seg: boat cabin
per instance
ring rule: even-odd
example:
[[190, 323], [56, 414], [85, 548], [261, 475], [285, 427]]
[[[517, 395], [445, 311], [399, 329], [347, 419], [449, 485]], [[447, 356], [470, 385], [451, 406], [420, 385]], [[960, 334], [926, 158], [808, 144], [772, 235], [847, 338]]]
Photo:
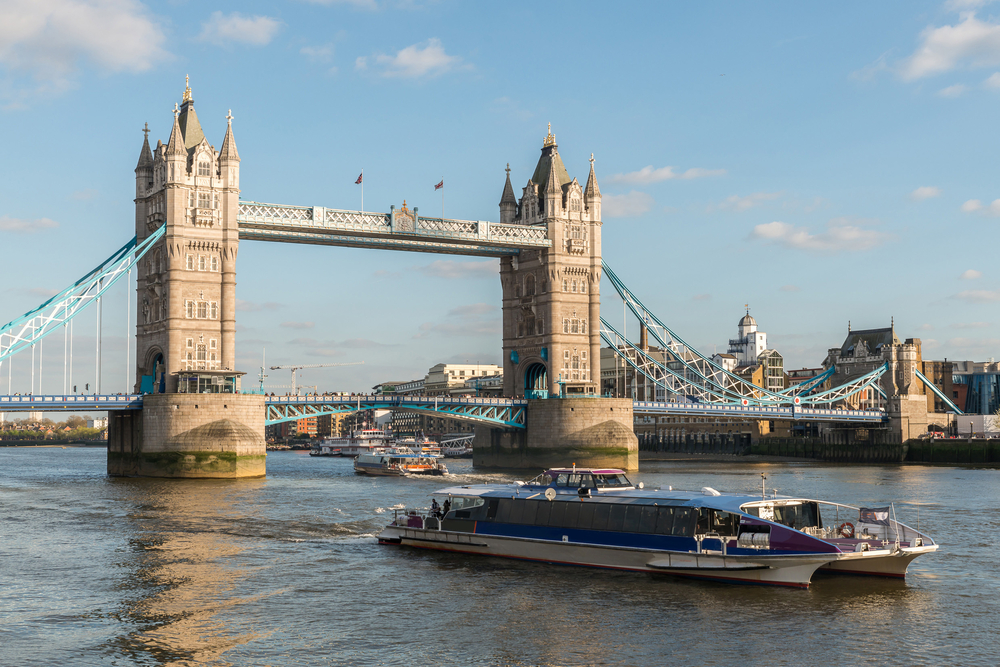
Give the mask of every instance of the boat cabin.
[[634, 489], [635, 487], [622, 470], [616, 469], [552, 468], [527, 483], [528, 485], [572, 489], [581, 489], [579, 488], [617, 490]]

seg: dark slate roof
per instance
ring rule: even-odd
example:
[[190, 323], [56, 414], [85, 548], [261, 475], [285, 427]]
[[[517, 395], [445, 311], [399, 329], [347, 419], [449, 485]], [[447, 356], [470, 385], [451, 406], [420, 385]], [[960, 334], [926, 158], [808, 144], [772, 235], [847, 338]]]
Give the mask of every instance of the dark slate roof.
[[841, 355], [853, 355], [855, 349], [860, 341], [864, 341], [870, 353], [874, 354], [879, 347], [885, 345], [896, 345], [901, 344], [901, 340], [895, 334], [893, 327], [875, 329], [850, 331], [841, 348]]
[[553, 144], [542, 148], [540, 157], [533, 175], [531, 181], [537, 185], [539, 189], [539, 193], [544, 193], [546, 189], [551, 164], [559, 180], [558, 187], [568, 184], [571, 180], [565, 167], [558, 153], [557, 146]]
[[184, 147], [189, 150], [201, 143], [205, 138], [203, 131], [193, 106], [193, 101], [188, 101], [183, 104], [178, 120], [184, 140]]

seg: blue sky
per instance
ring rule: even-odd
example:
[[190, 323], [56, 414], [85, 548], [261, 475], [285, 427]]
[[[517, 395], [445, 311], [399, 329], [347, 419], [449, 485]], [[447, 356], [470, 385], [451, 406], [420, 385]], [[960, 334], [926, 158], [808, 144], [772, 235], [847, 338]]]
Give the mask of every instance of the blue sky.
[[[365, 209], [384, 210], [403, 201], [438, 216], [443, 202], [432, 186], [444, 178], [444, 216], [496, 220], [507, 162], [518, 191], [532, 172], [549, 121], [570, 174], [584, 180], [591, 151], [604, 197], [603, 257], [643, 300], [680, 334], [705, 351], [725, 348], [746, 303], [790, 368], [819, 365], [828, 347], [840, 344], [848, 328], [885, 327], [893, 316], [900, 336], [922, 338], [925, 358], [983, 359], [999, 355], [1000, 270], [996, 265], [1000, 194], [996, 110], [1000, 104], [1000, 4], [985, 1], [802, 3], [488, 3], [440, 1], [140, 2], [133, 0], [6, 0], [0, 4], [0, 139], [5, 159], [0, 187], [0, 319], [8, 321], [81, 275], [133, 235], [134, 174], [145, 121], [153, 139], [166, 139], [187, 74], [208, 140], [220, 146], [229, 108], [241, 157], [243, 199], [340, 208], [360, 207], [359, 170], [365, 169]], [[364, 366], [306, 371], [301, 382], [356, 391], [383, 380], [417, 378], [438, 361], [500, 362], [499, 293], [496, 260], [246, 242], [240, 247], [238, 366], [253, 375], [265, 347], [269, 364], [366, 361]], [[92, 381], [94, 318], [85, 313], [77, 326], [74, 381]], [[123, 285], [105, 303], [105, 342], [122, 350], [126, 329]], [[124, 355], [105, 352], [104, 391], [125, 388]], [[62, 387], [61, 339], [45, 357], [46, 390]], [[604, 315], [620, 323], [621, 302], [604, 286]], [[27, 376], [31, 362], [15, 360], [14, 375]]]

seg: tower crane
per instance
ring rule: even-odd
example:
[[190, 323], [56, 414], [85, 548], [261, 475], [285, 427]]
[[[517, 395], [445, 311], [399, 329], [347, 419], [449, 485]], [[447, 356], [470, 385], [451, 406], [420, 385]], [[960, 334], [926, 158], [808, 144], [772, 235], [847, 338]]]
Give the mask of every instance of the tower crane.
[[323, 364], [301, 365], [285, 365], [271, 366], [270, 369], [273, 370], [285, 369], [291, 371], [292, 385], [293, 395], [297, 395], [296, 372], [301, 369], [311, 368], [332, 367], [359, 365], [363, 365], [365, 361], [357, 362], [335, 363]]

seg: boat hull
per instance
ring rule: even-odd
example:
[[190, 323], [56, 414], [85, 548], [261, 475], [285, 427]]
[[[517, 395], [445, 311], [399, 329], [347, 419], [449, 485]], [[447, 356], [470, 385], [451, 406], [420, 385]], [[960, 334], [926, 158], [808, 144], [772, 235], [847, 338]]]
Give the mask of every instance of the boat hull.
[[390, 525], [379, 535], [379, 542], [434, 550], [502, 557], [540, 562], [673, 575], [738, 583], [776, 585], [807, 588], [813, 573], [831, 559], [831, 554], [744, 556], [725, 555], [720, 552], [686, 553], [511, 537]]
[[909, 565], [915, 558], [923, 554], [938, 550], [938, 544], [920, 547], [904, 548], [898, 551], [888, 549], [844, 554], [837, 560], [824, 565], [820, 570], [831, 573], [904, 578]]

